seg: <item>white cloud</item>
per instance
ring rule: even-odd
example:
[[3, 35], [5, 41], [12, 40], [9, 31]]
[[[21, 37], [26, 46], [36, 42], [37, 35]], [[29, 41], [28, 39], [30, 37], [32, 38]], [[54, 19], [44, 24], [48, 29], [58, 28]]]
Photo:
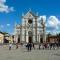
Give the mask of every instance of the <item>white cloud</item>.
[[0, 0], [0, 3], [5, 3], [7, 1], [5, 0]]
[[7, 26], [10, 26], [10, 24], [7, 24]]
[[56, 16], [50, 16], [48, 19], [48, 23], [47, 21], [48, 25], [55, 27], [60, 23], [58, 22], [60, 22]]
[[45, 22], [46, 20], [46, 16], [44, 14], [42, 17], [41, 15], [38, 19], [39, 22], [42, 18]]
[[40, 26], [41, 19], [42, 17], [45, 23], [46, 21], [45, 27], [46, 25], [46, 32], [48, 32], [55, 33], [59, 31], [60, 30], [59, 26], [60, 28], [60, 23], [59, 19], [55, 16], [51, 16], [47, 19], [46, 20], [46, 16], [40, 16], [38, 19], [38, 26]]
[[0, 12], [4, 12], [8, 13], [14, 11], [14, 8], [13, 7], [9, 7], [9, 6], [5, 4], [6, 0], [0, 0]]
[[56, 30], [60, 29], [59, 28], [59, 26], [56, 26]]
[[[60, 24], [60, 23], [59, 19], [55, 16], [50, 16], [47, 21], [46, 23], [46, 27], [48, 27], [49, 28], [51, 32], [55, 33], [59, 30]], [[48, 29], [47, 28], [47, 30], [48, 30]]]

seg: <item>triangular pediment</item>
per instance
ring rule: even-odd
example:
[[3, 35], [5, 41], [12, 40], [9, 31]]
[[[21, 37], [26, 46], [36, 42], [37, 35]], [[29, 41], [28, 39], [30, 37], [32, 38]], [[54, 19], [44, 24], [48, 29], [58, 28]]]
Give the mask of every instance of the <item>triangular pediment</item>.
[[36, 14], [34, 13], [30, 10], [23, 16], [25, 18], [36, 17]]

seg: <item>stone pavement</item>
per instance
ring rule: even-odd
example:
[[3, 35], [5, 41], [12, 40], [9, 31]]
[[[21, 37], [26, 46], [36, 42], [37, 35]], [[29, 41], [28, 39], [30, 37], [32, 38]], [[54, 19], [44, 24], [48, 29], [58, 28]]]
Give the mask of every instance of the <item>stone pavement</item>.
[[15, 46], [13, 46], [11, 51], [9, 51], [8, 46], [5, 46], [5, 44], [2, 48], [0, 45], [0, 60], [60, 60], [60, 49], [56, 50], [41, 50], [35, 49], [34, 51], [34, 49], [30, 52], [27, 51], [25, 47], [23, 47], [19, 46], [19, 49], [16, 49]]

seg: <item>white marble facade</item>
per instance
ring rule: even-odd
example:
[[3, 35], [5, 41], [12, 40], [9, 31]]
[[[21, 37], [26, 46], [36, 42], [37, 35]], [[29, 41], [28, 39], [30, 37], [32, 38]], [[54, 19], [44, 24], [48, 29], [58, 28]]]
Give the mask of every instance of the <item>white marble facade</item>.
[[40, 31], [42, 28], [41, 29], [39, 25], [41, 25], [37, 23], [39, 22], [38, 20], [39, 16], [36, 14], [35, 14], [30, 10], [24, 15], [23, 13], [22, 20], [22, 24], [20, 25], [16, 25], [15, 28], [15, 41], [18, 42], [18, 35], [20, 39], [19, 43], [20, 42], [21, 43], [22, 42], [27, 43], [28, 42], [32, 42], [37, 43], [35, 42], [40, 42], [40, 35], [41, 35]]

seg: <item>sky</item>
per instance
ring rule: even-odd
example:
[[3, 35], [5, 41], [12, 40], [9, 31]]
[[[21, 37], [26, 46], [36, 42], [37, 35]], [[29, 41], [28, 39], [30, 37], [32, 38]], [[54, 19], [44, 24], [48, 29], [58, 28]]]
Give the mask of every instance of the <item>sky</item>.
[[24, 14], [29, 11], [30, 7], [32, 11], [36, 13], [37, 11], [39, 15], [40, 16], [44, 16], [46, 19], [46, 24], [47, 30], [46, 28], [47, 32], [55, 33], [59, 33], [60, 31], [60, 0], [0, 0], [0, 31], [5, 32], [7, 32], [13, 34], [14, 32], [15, 22], [17, 24], [21, 24], [21, 20], [22, 22], [21, 17], [23, 12]]

